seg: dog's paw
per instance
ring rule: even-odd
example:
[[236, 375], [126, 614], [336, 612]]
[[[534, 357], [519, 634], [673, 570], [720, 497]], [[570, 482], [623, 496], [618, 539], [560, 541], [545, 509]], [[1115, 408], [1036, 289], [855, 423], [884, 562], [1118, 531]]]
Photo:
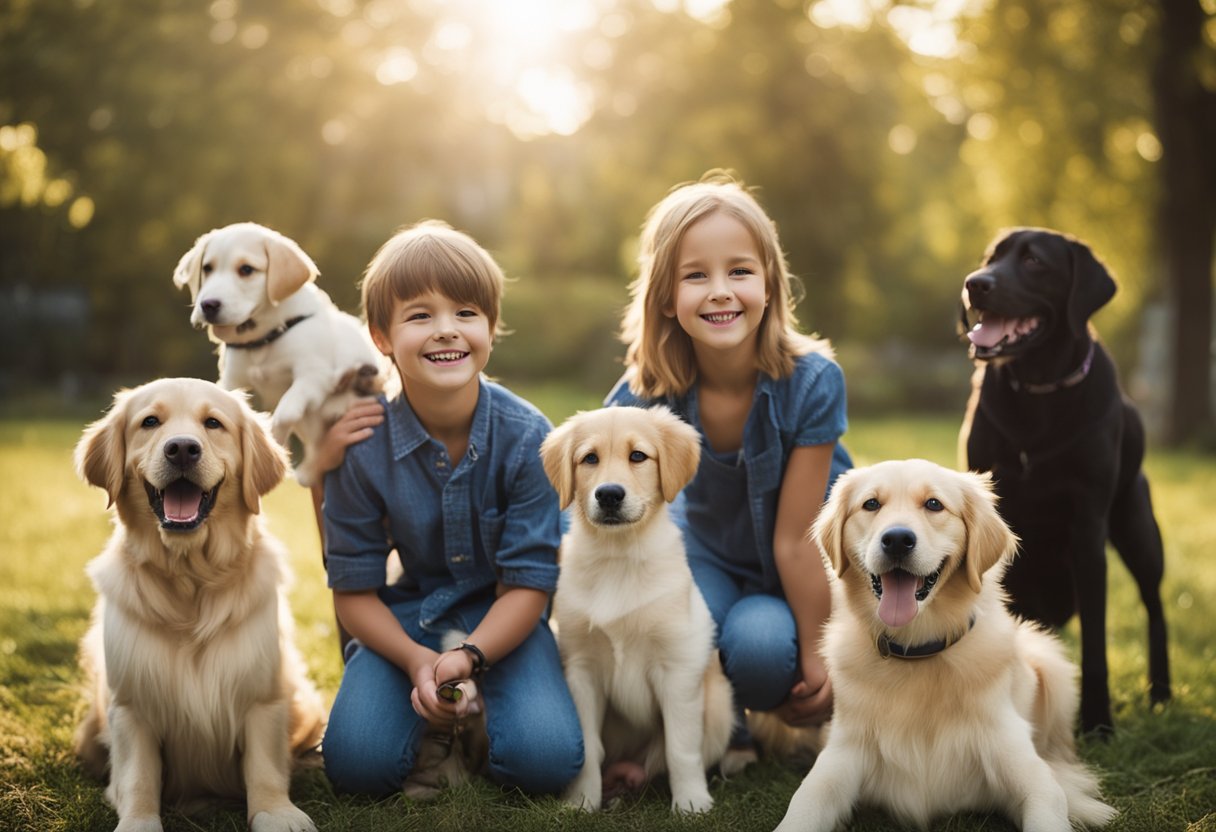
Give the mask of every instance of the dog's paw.
[[161, 820], [158, 816], [144, 816], [140, 817], [128, 817], [120, 819], [119, 822], [115, 828], [115, 832], [163, 832], [163, 826]]
[[250, 826], [251, 832], [317, 832], [315, 825], [305, 813], [293, 805], [289, 804], [272, 810], [259, 812], [250, 819]]
[[599, 770], [594, 770], [588, 773], [583, 773], [567, 788], [562, 798], [565, 803], [577, 809], [590, 812], [598, 811], [601, 807], [603, 796]]
[[706, 788], [698, 788], [673, 792], [672, 809], [676, 813], [699, 814], [707, 812], [713, 807], [713, 800]]

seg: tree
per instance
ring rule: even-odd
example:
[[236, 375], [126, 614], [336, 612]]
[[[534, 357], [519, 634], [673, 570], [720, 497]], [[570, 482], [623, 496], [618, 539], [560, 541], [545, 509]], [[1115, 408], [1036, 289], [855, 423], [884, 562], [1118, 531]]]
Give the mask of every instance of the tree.
[[1214, 236], [1216, 232], [1216, 105], [1216, 89], [1212, 88], [1216, 64], [1210, 45], [1204, 46], [1203, 28], [1211, 22], [1197, 0], [1163, 0], [1159, 5], [1160, 40], [1153, 80], [1157, 127], [1162, 147], [1162, 190], [1159, 207], [1160, 246], [1173, 313], [1173, 370], [1168, 437], [1174, 443], [1186, 442], [1212, 432], [1211, 394], [1211, 367]]

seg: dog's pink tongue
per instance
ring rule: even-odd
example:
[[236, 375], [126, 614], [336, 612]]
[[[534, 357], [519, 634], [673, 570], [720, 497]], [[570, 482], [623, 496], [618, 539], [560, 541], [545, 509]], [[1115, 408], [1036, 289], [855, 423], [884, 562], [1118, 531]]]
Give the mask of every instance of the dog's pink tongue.
[[880, 576], [883, 590], [878, 609], [879, 618], [889, 627], [900, 627], [906, 625], [915, 617], [918, 611], [915, 595], [918, 581], [917, 577], [905, 571], [897, 569], [887, 572]]
[[166, 519], [176, 522], [189, 522], [197, 516], [202, 498], [202, 492], [200, 488], [186, 480], [178, 480], [166, 488], [164, 492], [163, 505]]
[[1018, 318], [1004, 318], [989, 314], [985, 314], [984, 319], [973, 328], [968, 334], [970, 341], [978, 347], [989, 348], [999, 344], [1004, 337], [1014, 335]]

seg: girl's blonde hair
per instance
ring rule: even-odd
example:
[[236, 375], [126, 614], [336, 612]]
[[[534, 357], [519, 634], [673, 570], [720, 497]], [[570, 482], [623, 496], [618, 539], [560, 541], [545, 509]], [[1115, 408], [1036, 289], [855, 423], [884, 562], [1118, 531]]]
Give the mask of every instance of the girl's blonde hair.
[[411, 299], [432, 291], [463, 304], [473, 304], [487, 316], [491, 332], [496, 337], [504, 333], [500, 319], [501, 298], [505, 279], [501, 269], [487, 252], [468, 235], [455, 230], [440, 220], [426, 220], [398, 232], [381, 246], [368, 265], [362, 283], [362, 305], [369, 327], [385, 334], [390, 330], [395, 302]]
[[758, 369], [776, 379], [792, 374], [796, 357], [815, 351], [832, 357], [829, 341], [799, 332], [795, 312], [794, 279], [779, 243], [776, 226], [749, 191], [727, 171], [709, 171], [699, 182], [678, 185], [648, 213], [641, 233], [638, 276], [630, 285], [631, 302], [623, 317], [621, 339], [626, 345], [626, 377], [633, 394], [651, 399], [685, 393], [695, 381], [696, 369], [692, 341], [675, 318], [664, 314], [674, 308], [678, 251], [685, 233], [694, 223], [718, 211], [739, 221], [755, 239], [764, 268], [770, 300], [757, 331]]

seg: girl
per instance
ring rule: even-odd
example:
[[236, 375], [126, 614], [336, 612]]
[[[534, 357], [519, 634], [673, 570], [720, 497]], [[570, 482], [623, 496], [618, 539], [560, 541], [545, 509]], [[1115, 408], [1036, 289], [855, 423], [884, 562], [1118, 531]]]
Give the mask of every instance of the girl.
[[[627, 369], [605, 403], [636, 405], [665, 404], [702, 432], [703, 453], [697, 475], [672, 508], [683, 530], [693, 574], [715, 620], [723, 666], [734, 687], [737, 707], [776, 712], [789, 725], [818, 725], [830, 717], [832, 690], [817, 647], [830, 604], [826, 572], [817, 547], [807, 534], [832, 481], [853, 464], [838, 440], [846, 428], [844, 379], [827, 342], [798, 333], [790, 289], [791, 278], [773, 223], [750, 193], [727, 174], [712, 171], [699, 182], [677, 187], [650, 211], [642, 232], [639, 271], [623, 321]], [[750, 736], [741, 717], [732, 741], [739, 767], [755, 758]]]

